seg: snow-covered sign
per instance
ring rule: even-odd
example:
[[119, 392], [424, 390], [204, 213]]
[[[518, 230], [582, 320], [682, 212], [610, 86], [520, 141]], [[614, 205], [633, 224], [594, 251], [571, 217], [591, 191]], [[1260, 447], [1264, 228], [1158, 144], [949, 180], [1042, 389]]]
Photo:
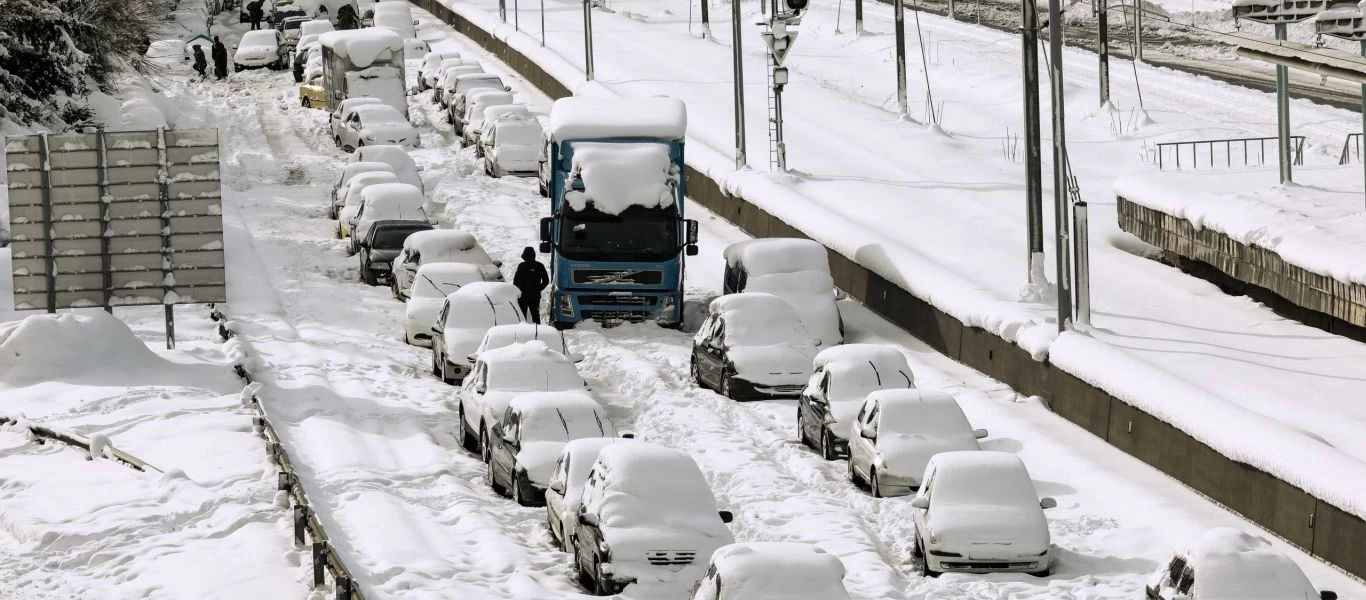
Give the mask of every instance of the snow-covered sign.
[[680, 175], [671, 160], [668, 146], [661, 144], [585, 143], [575, 146], [572, 171], [585, 185], [583, 191], [569, 191], [564, 198], [576, 212], [584, 210], [591, 204], [597, 211], [616, 216], [630, 207], [661, 208], [674, 205], [674, 189]]
[[218, 302], [226, 300], [217, 129], [78, 133], [8, 137], [5, 142], [13, 236], [13, 290], [15, 307], [20, 310]]
[[680, 100], [666, 97], [588, 98], [571, 97], [557, 100], [552, 107], [549, 132], [554, 141], [633, 138], [682, 140], [686, 132], [687, 119], [685, 104]]
[[1234, 0], [1233, 11], [1235, 18], [1265, 23], [1279, 24], [1284, 23], [1296, 23], [1313, 17], [1318, 13], [1328, 8], [1329, 0]]

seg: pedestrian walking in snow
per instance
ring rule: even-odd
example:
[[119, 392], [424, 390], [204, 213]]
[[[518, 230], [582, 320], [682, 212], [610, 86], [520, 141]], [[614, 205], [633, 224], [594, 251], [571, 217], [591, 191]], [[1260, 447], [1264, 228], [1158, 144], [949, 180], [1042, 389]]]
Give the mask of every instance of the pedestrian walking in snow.
[[194, 56], [193, 66], [196, 72], [198, 72], [201, 81], [207, 78], [207, 60], [201, 45], [196, 45], [193, 50]]
[[227, 53], [226, 48], [217, 36], [215, 36], [212, 51], [212, 57], [214, 64], [214, 70], [216, 79], [223, 80], [227, 75]]
[[263, 17], [263, 0], [257, 0], [248, 5], [249, 18], [251, 23], [251, 30], [259, 30], [261, 21]]
[[529, 323], [540, 323], [540, 314], [539, 309], [542, 292], [549, 282], [546, 267], [536, 260], [536, 251], [530, 247], [526, 247], [522, 254], [523, 261], [518, 266], [514, 276], [513, 284], [520, 292], [518, 303], [520, 309]]

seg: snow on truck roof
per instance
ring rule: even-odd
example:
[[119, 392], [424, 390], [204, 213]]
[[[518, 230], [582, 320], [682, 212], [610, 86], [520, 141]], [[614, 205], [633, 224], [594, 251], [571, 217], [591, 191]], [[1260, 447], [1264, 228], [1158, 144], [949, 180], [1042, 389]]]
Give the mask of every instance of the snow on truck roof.
[[762, 600], [818, 599], [825, 600], [847, 600], [849, 596], [842, 582], [846, 571], [842, 561], [815, 545], [789, 542], [748, 542], [728, 545], [717, 550], [710, 559], [721, 579], [725, 599]]
[[660, 97], [606, 98], [571, 97], [558, 100], [552, 105], [549, 128], [554, 141], [625, 138], [660, 138], [680, 141], [685, 137], [687, 121], [686, 107], [680, 99]]
[[394, 55], [400, 55], [404, 50], [403, 39], [395, 32], [389, 29], [369, 27], [355, 30], [331, 31], [318, 36], [320, 43], [359, 68], [368, 67], [386, 51]]
[[582, 179], [584, 187], [582, 192], [575, 190], [566, 193], [565, 199], [575, 211], [583, 211], [590, 204], [597, 210], [607, 214], [616, 215], [633, 206], [652, 208], [668, 207], [674, 203], [674, 193], [669, 183], [677, 181], [679, 174], [670, 157], [668, 146], [652, 143], [586, 143], [576, 146], [573, 156], [572, 172]]
[[751, 276], [775, 273], [790, 273], [813, 270], [829, 273], [828, 256], [826, 248], [818, 242], [801, 238], [759, 238], [730, 244], [724, 251], [725, 260], [729, 266], [743, 266]]

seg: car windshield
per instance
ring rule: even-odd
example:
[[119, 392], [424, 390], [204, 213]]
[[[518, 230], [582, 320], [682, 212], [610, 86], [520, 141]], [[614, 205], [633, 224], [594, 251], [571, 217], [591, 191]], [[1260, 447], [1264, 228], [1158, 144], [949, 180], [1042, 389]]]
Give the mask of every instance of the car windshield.
[[613, 216], [592, 208], [582, 211], [574, 211], [567, 202], [562, 205], [560, 246], [558, 251], [569, 260], [593, 260], [631, 262], [655, 262], [672, 259], [678, 252], [677, 213], [673, 207], [660, 209], [636, 206], [628, 208], [619, 215]]
[[418, 231], [429, 230], [430, 227], [403, 226], [401, 227], [380, 227], [375, 230], [373, 242], [371, 248], [378, 249], [392, 250], [401, 249], [404, 241], [410, 235]]
[[541, 142], [542, 131], [540, 127], [531, 123], [517, 123], [511, 124], [505, 123], [498, 126], [496, 132], [496, 144], [500, 146], [510, 145], [525, 146], [538, 146]]

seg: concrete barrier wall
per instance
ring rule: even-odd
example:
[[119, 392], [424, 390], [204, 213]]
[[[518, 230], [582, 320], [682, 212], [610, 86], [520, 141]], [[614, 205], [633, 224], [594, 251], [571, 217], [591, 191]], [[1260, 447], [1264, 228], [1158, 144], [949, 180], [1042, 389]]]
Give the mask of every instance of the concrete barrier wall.
[[[980, 328], [968, 326], [832, 249], [829, 253], [831, 274], [839, 288], [936, 350], [1013, 387], [1019, 393], [1043, 397], [1053, 412], [1315, 555], [1359, 577], [1366, 577], [1366, 522], [1264, 472], [1224, 456], [1176, 428], [1120, 400], [1049, 363], [1034, 360], [1025, 350]], [[729, 195], [713, 180], [689, 166], [685, 174], [690, 198], [755, 237], [810, 237], [741, 197]], [[503, 42], [433, 0], [411, 0], [493, 53], [552, 98], [570, 96], [570, 89]]]

